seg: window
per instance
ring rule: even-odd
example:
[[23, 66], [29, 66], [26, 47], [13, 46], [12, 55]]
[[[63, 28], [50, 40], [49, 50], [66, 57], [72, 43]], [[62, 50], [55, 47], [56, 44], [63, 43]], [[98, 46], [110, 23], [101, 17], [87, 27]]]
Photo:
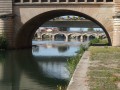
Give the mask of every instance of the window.
[[29, 0], [23, 0], [23, 2], [29, 2]]
[[66, 2], [66, 0], [59, 0], [59, 2]]
[[75, 2], [75, 0], [69, 0], [69, 2]]
[[94, 0], [87, 0], [87, 2], [94, 2]]
[[57, 2], [57, 0], [50, 0], [50, 2]]
[[41, 0], [41, 2], [48, 2], [48, 0]]
[[38, 2], [38, 0], [32, 0], [32, 2]]
[[113, 0], [106, 0], [106, 2], [113, 2]]
[[86, 2], [83, 0], [78, 0], [78, 2]]
[[20, 0], [15, 0], [15, 2], [20, 2]]
[[97, 2], [103, 2], [103, 0], [97, 0]]

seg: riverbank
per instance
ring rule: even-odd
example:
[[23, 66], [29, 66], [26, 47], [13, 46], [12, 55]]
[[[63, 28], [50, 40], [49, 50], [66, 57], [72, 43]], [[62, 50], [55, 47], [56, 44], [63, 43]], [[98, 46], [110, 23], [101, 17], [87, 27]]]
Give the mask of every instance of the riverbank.
[[83, 55], [78, 64], [75, 70], [70, 82], [68, 86], [67, 90], [89, 90], [87, 80], [88, 80], [87, 76], [87, 72], [89, 64], [89, 53], [87, 50]]
[[89, 82], [90, 90], [120, 90], [120, 47], [110, 47], [104, 46], [106, 47], [91, 47], [89, 48], [90, 54], [90, 65], [88, 69], [88, 72], [87, 73], [89, 78]]
[[84, 53], [76, 68], [69, 84], [67, 90], [120, 90], [120, 47], [112, 47], [105, 46], [101, 47], [90, 47], [89, 50]]

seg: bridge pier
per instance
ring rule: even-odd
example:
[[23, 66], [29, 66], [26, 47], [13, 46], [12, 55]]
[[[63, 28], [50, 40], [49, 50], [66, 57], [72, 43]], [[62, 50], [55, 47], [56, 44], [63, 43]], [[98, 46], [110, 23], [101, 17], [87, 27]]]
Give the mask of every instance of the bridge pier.
[[115, 15], [113, 17], [113, 44], [111, 45], [116, 46], [120, 46], [120, 0], [115, 0]]
[[114, 21], [113, 26], [114, 24], [113, 28], [114, 26], [113, 35], [113, 46], [120, 46], [120, 16], [114, 16]]
[[55, 40], [55, 36], [53, 34], [52, 36], [52, 41], [54, 41]]
[[89, 41], [89, 36], [87, 36], [87, 41]]
[[42, 38], [41, 34], [37, 33], [37, 37], [38, 39], [42, 39]]
[[80, 42], [83, 42], [83, 36], [80, 37]]
[[65, 36], [65, 40], [67, 43], [68, 39], [68, 36], [66, 34]]

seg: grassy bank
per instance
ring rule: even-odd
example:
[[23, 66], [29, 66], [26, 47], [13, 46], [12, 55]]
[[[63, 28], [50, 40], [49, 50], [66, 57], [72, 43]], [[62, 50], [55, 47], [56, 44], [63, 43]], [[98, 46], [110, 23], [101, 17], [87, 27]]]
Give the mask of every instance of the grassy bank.
[[91, 47], [89, 48], [90, 54], [90, 64], [88, 73], [89, 81], [90, 90], [120, 90], [120, 48], [118, 47], [109, 47], [106, 46], [102, 47]]

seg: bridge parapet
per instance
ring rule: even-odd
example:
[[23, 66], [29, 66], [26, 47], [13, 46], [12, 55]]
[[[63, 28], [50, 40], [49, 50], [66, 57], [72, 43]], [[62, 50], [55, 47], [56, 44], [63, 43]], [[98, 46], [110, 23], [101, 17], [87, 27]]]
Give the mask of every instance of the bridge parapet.
[[114, 2], [114, 0], [15, 0], [15, 3], [26, 4], [109, 4]]
[[42, 35], [45, 34], [47, 35], [48, 34], [54, 35], [59, 34], [69, 35], [71, 34], [74, 35], [72, 34], [77, 35], [89, 35], [87, 36], [92, 35], [105, 35], [105, 33], [103, 32], [95, 32], [97, 31], [90, 32], [86, 31], [82, 32], [70, 32], [64, 31], [61, 31], [57, 32], [43, 32], [39, 33], [39, 32], [37, 33]]

